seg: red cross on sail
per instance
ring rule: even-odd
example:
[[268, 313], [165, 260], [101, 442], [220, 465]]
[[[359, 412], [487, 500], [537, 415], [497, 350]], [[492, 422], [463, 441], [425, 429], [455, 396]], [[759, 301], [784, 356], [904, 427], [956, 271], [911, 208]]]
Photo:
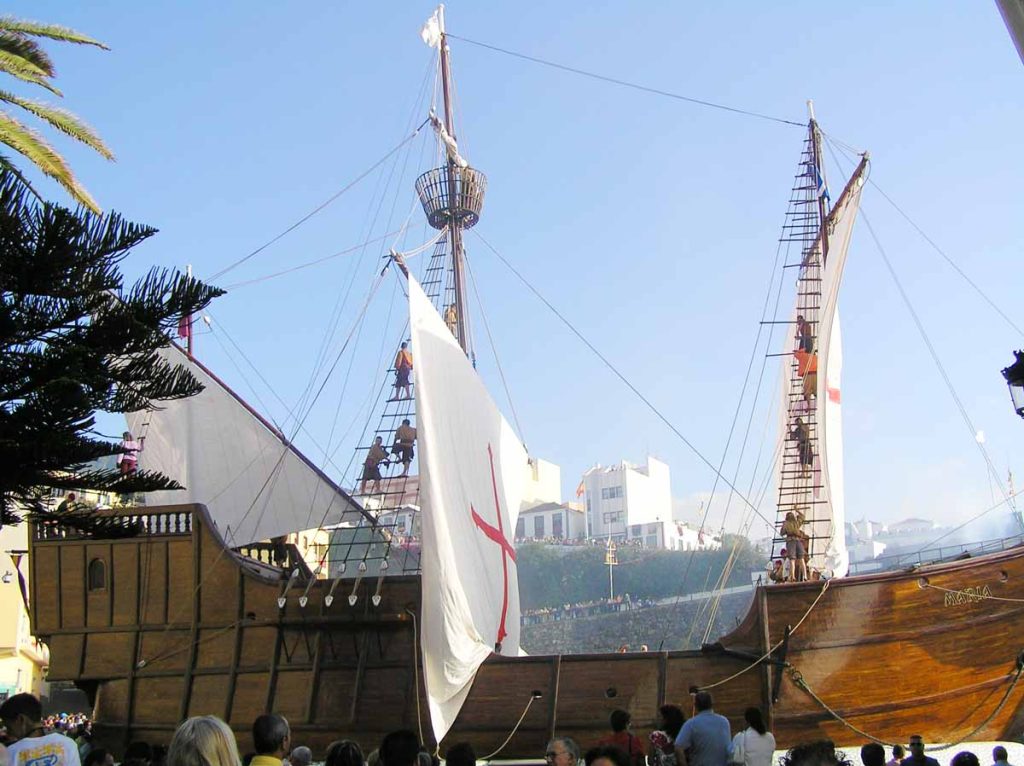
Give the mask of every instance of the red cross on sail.
[[497, 523], [496, 527], [489, 524], [480, 516], [472, 505], [470, 507], [473, 520], [477, 527], [483, 532], [485, 536], [499, 545], [501, 549], [503, 582], [503, 595], [502, 608], [495, 646], [495, 651], [500, 653], [502, 642], [507, 635], [506, 624], [508, 605], [509, 583], [507, 557], [515, 561], [515, 549], [505, 536], [503, 529], [502, 512], [499, 499], [494, 468], [493, 452], [490, 443], [487, 448], [490, 467], [491, 479]]

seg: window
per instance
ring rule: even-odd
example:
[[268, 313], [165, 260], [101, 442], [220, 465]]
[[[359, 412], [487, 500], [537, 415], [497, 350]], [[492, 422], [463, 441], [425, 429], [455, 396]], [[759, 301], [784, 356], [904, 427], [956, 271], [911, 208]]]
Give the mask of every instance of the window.
[[545, 533], [545, 520], [543, 515], [538, 514], [534, 519], [534, 537], [539, 538], [543, 538]]
[[563, 516], [560, 512], [552, 516], [552, 536], [556, 538], [564, 538], [563, 521]]
[[601, 489], [601, 495], [602, 499], [613, 499], [623, 497], [623, 489], [621, 485], [617, 486], [611, 487], [605, 487]]
[[630, 536], [635, 538], [643, 535], [642, 529], [642, 525], [632, 525], [630, 531]]
[[87, 575], [88, 591], [105, 590], [107, 586], [106, 569], [105, 562], [101, 559], [96, 558], [90, 561], [88, 566]]
[[607, 525], [615, 523], [619, 523], [624, 521], [624, 511], [616, 511], [614, 512], [604, 512], [603, 517], [604, 523]]
[[515, 536], [518, 538], [525, 538], [525, 518], [521, 517], [517, 520]]

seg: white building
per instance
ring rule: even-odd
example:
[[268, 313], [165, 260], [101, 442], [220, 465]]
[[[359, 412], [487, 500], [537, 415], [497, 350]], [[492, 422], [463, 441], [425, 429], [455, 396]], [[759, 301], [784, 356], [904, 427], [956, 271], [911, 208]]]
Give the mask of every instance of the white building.
[[640, 539], [646, 546], [675, 548], [678, 530], [672, 518], [672, 507], [669, 466], [653, 457], [648, 457], [645, 466], [637, 466], [624, 461], [617, 465], [606, 467], [596, 466], [585, 473], [582, 482], [585, 494], [588, 537], [610, 539], [621, 542]]
[[567, 503], [546, 502], [523, 508], [520, 512], [516, 527], [516, 540], [553, 538], [567, 540], [583, 540], [586, 535], [586, 524], [584, 511], [579, 504]]
[[684, 522], [676, 522], [677, 538], [672, 549], [685, 551], [708, 550], [720, 550], [722, 546], [722, 540], [719, 534], [700, 530]]
[[560, 466], [538, 458], [531, 457], [526, 468], [527, 475], [522, 498], [521, 509], [545, 503], [553, 503], [557, 504], [561, 502], [561, 473]]

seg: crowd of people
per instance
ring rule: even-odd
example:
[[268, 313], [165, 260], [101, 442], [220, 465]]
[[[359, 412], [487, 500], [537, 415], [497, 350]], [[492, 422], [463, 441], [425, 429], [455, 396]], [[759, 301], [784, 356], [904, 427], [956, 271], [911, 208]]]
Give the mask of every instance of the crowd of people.
[[[191, 717], [178, 726], [167, 749], [140, 742], [130, 743], [119, 761], [113, 752], [91, 746], [91, 723], [82, 715], [43, 716], [40, 700], [24, 692], [7, 699], [0, 707], [3, 731], [0, 735], [0, 766], [161, 766], [312, 766], [315, 757], [310, 747], [294, 742], [287, 719], [272, 713], [258, 716], [252, 726], [253, 752], [241, 756], [234, 732], [224, 721], [212, 715]], [[772, 766], [777, 743], [758, 707], [745, 710], [745, 728], [733, 735], [728, 719], [714, 711], [712, 694], [702, 690], [694, 695], [694, 714], [689, 720], [676, 704], [660, 707], [658, 727], [644, 742], [632, 732], [630, 712], [619, 709], [610, 713], [610, 732], [584, 752], [573, 738], [557, 736], [548, 742], [543, 755], [548, 766], [604, 766]], [[331, 743], [323, 754], [323, 766], [440, 766], [439, 753], [430, 754], [413, 731], [401, 730], [386, 734], [377, 748], [366, 754], [358, 743], [344, 738]], [[890, 760], [883, 745], [872, 742], [859, 749], [861, 766], [940, 766], [936, 760], [926, 755], [923, 737], [912, 734], [906, 751], [901, 745], [893, 746]], [[827, 739], [796, 745], [779, 758], [777, 766], [855, 766], [854, 761]], [[464, 742], [449, 746], [443, 756], [447, 766], [476, 766], [477, 757], [471, 745]], [[950, 766], [983, 766], [975, 753], [966, 750], [955, 754]], [[992, 751], [993, 766], [1009, 766], [1007, 749], [999, 745]]]
[[628, 594], [612, 599], [597, 599], [558, 606], [521, 610], [521, 625], [533, 625], [548, 622], [582, 618], [596, 615], [638, 610], [648, 608], [656, 605], [655, 601], [643, 598], [633, 599]]

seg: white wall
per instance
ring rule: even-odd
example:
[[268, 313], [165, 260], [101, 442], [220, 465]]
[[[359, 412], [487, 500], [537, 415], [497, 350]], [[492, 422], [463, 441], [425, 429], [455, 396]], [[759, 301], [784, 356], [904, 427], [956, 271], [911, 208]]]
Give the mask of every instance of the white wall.
[[[586, 495], [589, 536], [597, 538], [610, 536], [614, 539], [627, 539], [630, 535], [630, 527], [658, 522], [672, 522], [672, 509], [669, 466], [654, 458], [648, 456], [646, 466], [634, 466], [625, 462], [605, 468], [599, 466], [585, 473], [583, 480]], [[661, 532], [659, 545], [663, 547], [668, 543], [665, 532]]]
[[531, 458], [526, 468], [526, 481], [523, 494], [522, 507], [548, 502], [561, 503], [561, 473], [560, 466], [538, 458]]

